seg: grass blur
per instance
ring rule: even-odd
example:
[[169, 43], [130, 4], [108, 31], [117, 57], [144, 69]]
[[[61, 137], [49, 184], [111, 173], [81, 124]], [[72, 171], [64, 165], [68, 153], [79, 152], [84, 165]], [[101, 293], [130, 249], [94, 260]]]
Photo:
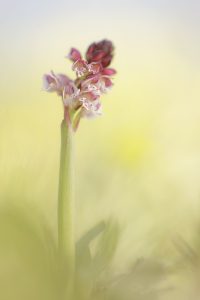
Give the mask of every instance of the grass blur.
[[[66, 278], [61, 278], [57, 268], [56, 245], [56, 219], [60, 138], [60, 125], [62, 117], [62, 107], [57, 96], [41, 92], [41, 76], [50, 70], [71, 74], [70, 65], [63, 57], [71, 46], [84, 48], [91, 41], [103, 38], [102, 32], [115, 42], [116, 55], [113, 65], [118, 71], [113, 90], [102, 99], [104, 115], [96, 120], [82, 120], [76, 136], [75, 171], [76, 175], [76, 227], [77, 255], [76, 299], [143, 300], [167, 299], [184, 300], [200, 298], [199, 281], [199, 264], [200, 240], [199, 236], [200, 214], [199, 206], [200, 150], [199, 132], [200, 128], [199, 54], [198, 26], [195, 22], [195, 0], [184, 11], [187, 1], [183, 1], [182, 11], [171, 5], [177, 12], [175, 19], [168, 11], [163, 15], [162, 11], [137, 9], [133, 19], [128, 6], [113, 13], [112, 27], [106, 14], [103, 24], [95, 24], [93, 29], [83, 21], [81, 30], [87, 34], [80, 42], [80, 26], [71, 29], [71, 20], [61, 13], [53, 16], [46, 12], [38, 21], [40, 26], [36, 28], [33, 20], [21, 19], [19, 14], [12, 18], [16, 24], [16, 37], [12, 31], [13, 23], [2, 23], [6, 31], [0, 51], [4, 73], [1, 81], [0, 146], [0, 300], [21, 299], [60, 299], [60, 285]], [[94, 237], [85, 244], [80, 242], [88, 231]], [[91, 252], [91, 258], [88, 252], [88, 244]], [[78, 12], [80, 20], [83, 16]]]

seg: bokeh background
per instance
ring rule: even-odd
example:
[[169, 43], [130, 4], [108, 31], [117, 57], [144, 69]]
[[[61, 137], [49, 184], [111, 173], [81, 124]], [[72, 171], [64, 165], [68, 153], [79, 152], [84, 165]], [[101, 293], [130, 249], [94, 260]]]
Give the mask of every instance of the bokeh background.
[[180, 236], [191, 245], [198, 239], [200, 220], [200, 141], [199, 137], [200, 127], [200, 62], [199, 58], [200, 48], [200, 2], [196, 0], [148, 0], [136, 1], [132, 0], [72, 1], [49, 1], [1, 0], [0, 25], [1, 40], [0, 49], [1, 72], [0, 147], [0, 199], [2, 207], [9, 206], [28, 210], [36, 224], [39, 219], [48, 224], [54, 236], [56, 231], [56, 216], [60, 139], [60, 123], [62, 119], [62, 102], [53, 94], [48, 94], [42, 91], [42, 74], [52, 70], [72, 75], [71, 64], [65, 57], [72, 46], [76, 47], [84, 53], [90, 43], [104, 38], [111, 39], [115, 46], [115, 57], [112, 65], [117, 71], [112, 91], [102, 98], [103, 106], [103, 116], [93, 120], [82, 120], [76, 136], [75, 158], [76, 188], [76, 234], [77, 238], [95, 223], [111, 216], [119, 222], [121, 229], [121, 236], [114, 262], [117, 270], [125, 270], [135, 260], [140, 257], [149, 257], [158, 258], [171, 266], [180, 254], [174, 242]]

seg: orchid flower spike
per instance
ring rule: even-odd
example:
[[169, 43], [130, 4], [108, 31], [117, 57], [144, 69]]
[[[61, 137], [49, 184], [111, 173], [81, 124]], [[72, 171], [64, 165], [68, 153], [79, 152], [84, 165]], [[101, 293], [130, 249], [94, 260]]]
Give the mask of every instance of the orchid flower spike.
[[56, 92], [58, 96], [61, 96], [64, 109], [64, 117], [68, 125], [72, 127], [75, 131], [78, 127], [81, 118], [86, 117], [93, 117], [101, 115], [102, 107], [100, 99], [101, 95], [107, 92], [112, 86], [112, 76], [116, 74], [115, 70], [111, 68], [108, 68], [112, 61], [114, 48], [112, 42], [108, 40], [103, 40], [97, 43], [93, 43], [88, 47], [84, 60], [82, 57], [80, 51], [72, 47], [67, 57], [73, 62], [72, 69], [76, 73], [76, 78], [73, 80], [63, 74], [55, 74], [52, 70], [50, 73], [43, 76], [43, 87], [46, 92]]

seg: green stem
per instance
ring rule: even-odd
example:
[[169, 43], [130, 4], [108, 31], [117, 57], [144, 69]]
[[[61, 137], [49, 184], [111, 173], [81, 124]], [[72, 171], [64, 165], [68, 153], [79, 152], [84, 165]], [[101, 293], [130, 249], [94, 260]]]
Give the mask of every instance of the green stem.
[[75, 254], [74, 231], [74, 226], [73, 222], [74, 216], [74, 211], [73, 188], [73, 177], [72, 154], [72, 150], [73, 131], [71, 127], [66, 124], [66, 120], [63, 120], [61, 124], [61, 142], [60, 165], [59, 183], [58, 204], [58, 249], [61, 269], [67, 276], [70, 282], [73, 282], [74, 277], [75, 261]]

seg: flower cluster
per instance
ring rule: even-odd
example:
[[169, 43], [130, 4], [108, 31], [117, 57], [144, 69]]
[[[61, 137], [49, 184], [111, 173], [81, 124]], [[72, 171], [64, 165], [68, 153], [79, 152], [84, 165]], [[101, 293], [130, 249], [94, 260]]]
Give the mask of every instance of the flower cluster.
[[76, 79], [72, 80], [67, 76], [63, 74], [55, 74], [53, 71], [49, 74], [45, 74], [43, 78], [43, 85], [45, 90], [49, 92], [56, 92], [62, 98], [65, 114], [65, 118], [68, 124], [73, 126], [74, 129], [76, 129], [81, 118], [82, 117], [93, 117], [101, 114], [101, 107], [100, 96], [105, 93], [111, 88], [113, 84], [111, 80], [112, 76], [117, 72], [114, 69], [108, 68], [113, 57], [113, 52], [114, 48], [112, 42], [104, 40], [97, 43], [93, 43], [89, 46], [84, 60], [77, 49], [73, 48], [71, 50], [67, 57], [73, 62], [72, 68], [76, 75]]

